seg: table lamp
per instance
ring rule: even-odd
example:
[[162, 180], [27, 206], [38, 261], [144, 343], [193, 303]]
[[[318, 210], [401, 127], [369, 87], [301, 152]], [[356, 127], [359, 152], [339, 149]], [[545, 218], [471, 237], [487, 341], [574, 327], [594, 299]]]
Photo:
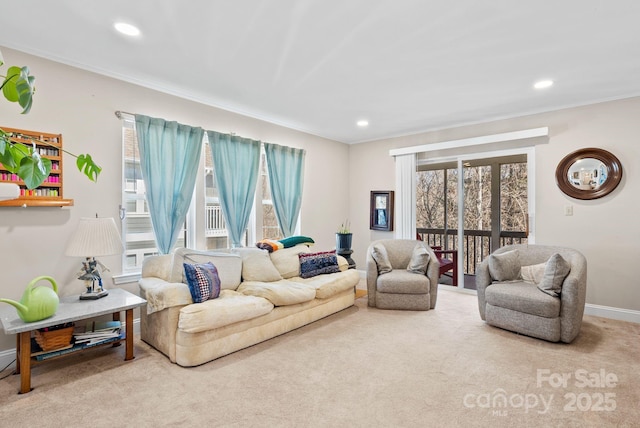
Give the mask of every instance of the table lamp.
[[65, 253], [68, 256], [85, 257], [81, 270], [78, 274], [78, 279], [83, 280], [86, 288], [85, 292], [80, 295], [80, 300], [92, 300], [101, 298], [108, 295], [108, 291], [103, 288], [101, 272], [110, 270], [94, 257], [122, 254], [123, 250], [121, 238], [113, 218], [95, 218], [81, 218], [78, 226], [68, 243]]

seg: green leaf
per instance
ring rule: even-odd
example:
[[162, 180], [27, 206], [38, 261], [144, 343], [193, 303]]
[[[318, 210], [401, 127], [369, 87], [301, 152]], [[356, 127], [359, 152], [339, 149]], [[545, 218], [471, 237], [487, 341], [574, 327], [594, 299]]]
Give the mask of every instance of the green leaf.
[[28, 189], [32, 189], [40, 186], [49, 175], [51, 168], [51, 160], [41, 157], [38, 153], [34, 152], [31, 156], [26, 156], [21, 160], [18, 172], [19, 177], [24, 181]]
[[2, 86], [3, 95], [9, 102], [18, 102], [23, 109], [22, 114], [25, 114], [29, 112], [32, 105], [32, 99], [35, 88], [34, 83], [35, 77], [29, 75], [29, 67], [21, 67], [13, 66], [8, 69], [7, 76]]
[[6, 137], [6, 133], [3, 139], [4, 144], [0, 143], [0, 146], [4, 145], [3, 150], [0, 150], [0, 162], [6, 170], [12, 173], [18, 174], [19, 166], [23, 158], [31, 156], [31, 149], [27, 146], [10, 142]]
[[18, 67], [14, 66], [7, 69], [7, 76], [3, 85], [3, 94], [6, 99], [11, 102], [17, 102], [19, 99], [19, 94], [16, 88], [16, 82], [20, 76], [22, 70]]
[[96, 182], [102, 168], [97, 165], [93, 160], [89, 154], [82, 154], [77, 157], [76, 164], [79, 170], [85, 174], [90, 180]]

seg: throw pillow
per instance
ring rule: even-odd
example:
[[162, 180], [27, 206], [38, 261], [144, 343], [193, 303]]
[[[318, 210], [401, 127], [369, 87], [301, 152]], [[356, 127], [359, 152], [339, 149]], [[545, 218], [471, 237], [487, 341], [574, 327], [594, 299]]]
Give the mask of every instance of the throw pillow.
[[315, 242], [312, 238], [304, 236], [293, 236], [282, 239], [278, 241], [283, 244], [284, 248], [287, 248], [292, 247], [299, 244], [314, 244]]
[[555, 252], [546, 263], [543, 279], [538, 286], [540, 290], [552, 296], [557, 297], [560, 295], [562, 289], [562, 285], [571, 268], [570, 264], [559, 254]]
[[390, 263], [386, 249], [382, 244], [375, 244], [372, 249], [372, 256], [377, 265], [378, 273], [380, 275], [391, 272], [392, 271], [392, 267]]
[[488, 267], [491, 278], [496, 281], [507, 281], [519, 279], [520, 270], [521, 266], [520, 266], [518, 250], [511, 250], [496, 254], [491, 254], [488, 259]]
[[430, 255], [427, 249], [421, 244], [417, 244], [413, 250], [411, 259], [407, 267], [407, 271], [418, 274], [425, 275], [427, 270], [428, 262], [429, 264]]
[[216, 298], [219, 296], [221, 285], [217, 269], [211, 262], [201, 264], [195, 264], [183, 263], [187, 283], [194, 303], [200, 303], [207, 300]]
[[300, 276], [303, 278], [308, 278], [316, 276], [320, 274], [325, 274], [339, 272], [339, 267], [335, 250], [330, 251], [313, 253], [303, 253], [298, 255], [300, 263]]
[[520, 277], [526, 282], [534, 284], [539, 284], [542, 280], [546, 266], [546, 262], [534, 265], [522, 266], [521, 269]]

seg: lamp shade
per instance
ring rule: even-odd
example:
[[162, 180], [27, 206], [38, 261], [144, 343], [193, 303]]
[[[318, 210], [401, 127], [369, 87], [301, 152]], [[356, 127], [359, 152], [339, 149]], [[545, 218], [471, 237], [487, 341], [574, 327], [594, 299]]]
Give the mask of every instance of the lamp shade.
[[88, 257], [103, 256], [121, 254], [123, 250], [122, 240], [113, 218], [81, 218], [78, 226], [67, 245], [65, 253], [68, 256]]

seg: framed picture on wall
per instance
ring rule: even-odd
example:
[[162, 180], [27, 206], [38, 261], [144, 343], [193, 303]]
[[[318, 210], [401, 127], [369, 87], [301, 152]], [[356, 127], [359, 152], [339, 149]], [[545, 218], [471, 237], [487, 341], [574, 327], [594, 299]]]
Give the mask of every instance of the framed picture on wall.
[[394, 191], [371, 191], [370, 202], [370, 230], [393, 231], [393, 220], [394, 198]]

